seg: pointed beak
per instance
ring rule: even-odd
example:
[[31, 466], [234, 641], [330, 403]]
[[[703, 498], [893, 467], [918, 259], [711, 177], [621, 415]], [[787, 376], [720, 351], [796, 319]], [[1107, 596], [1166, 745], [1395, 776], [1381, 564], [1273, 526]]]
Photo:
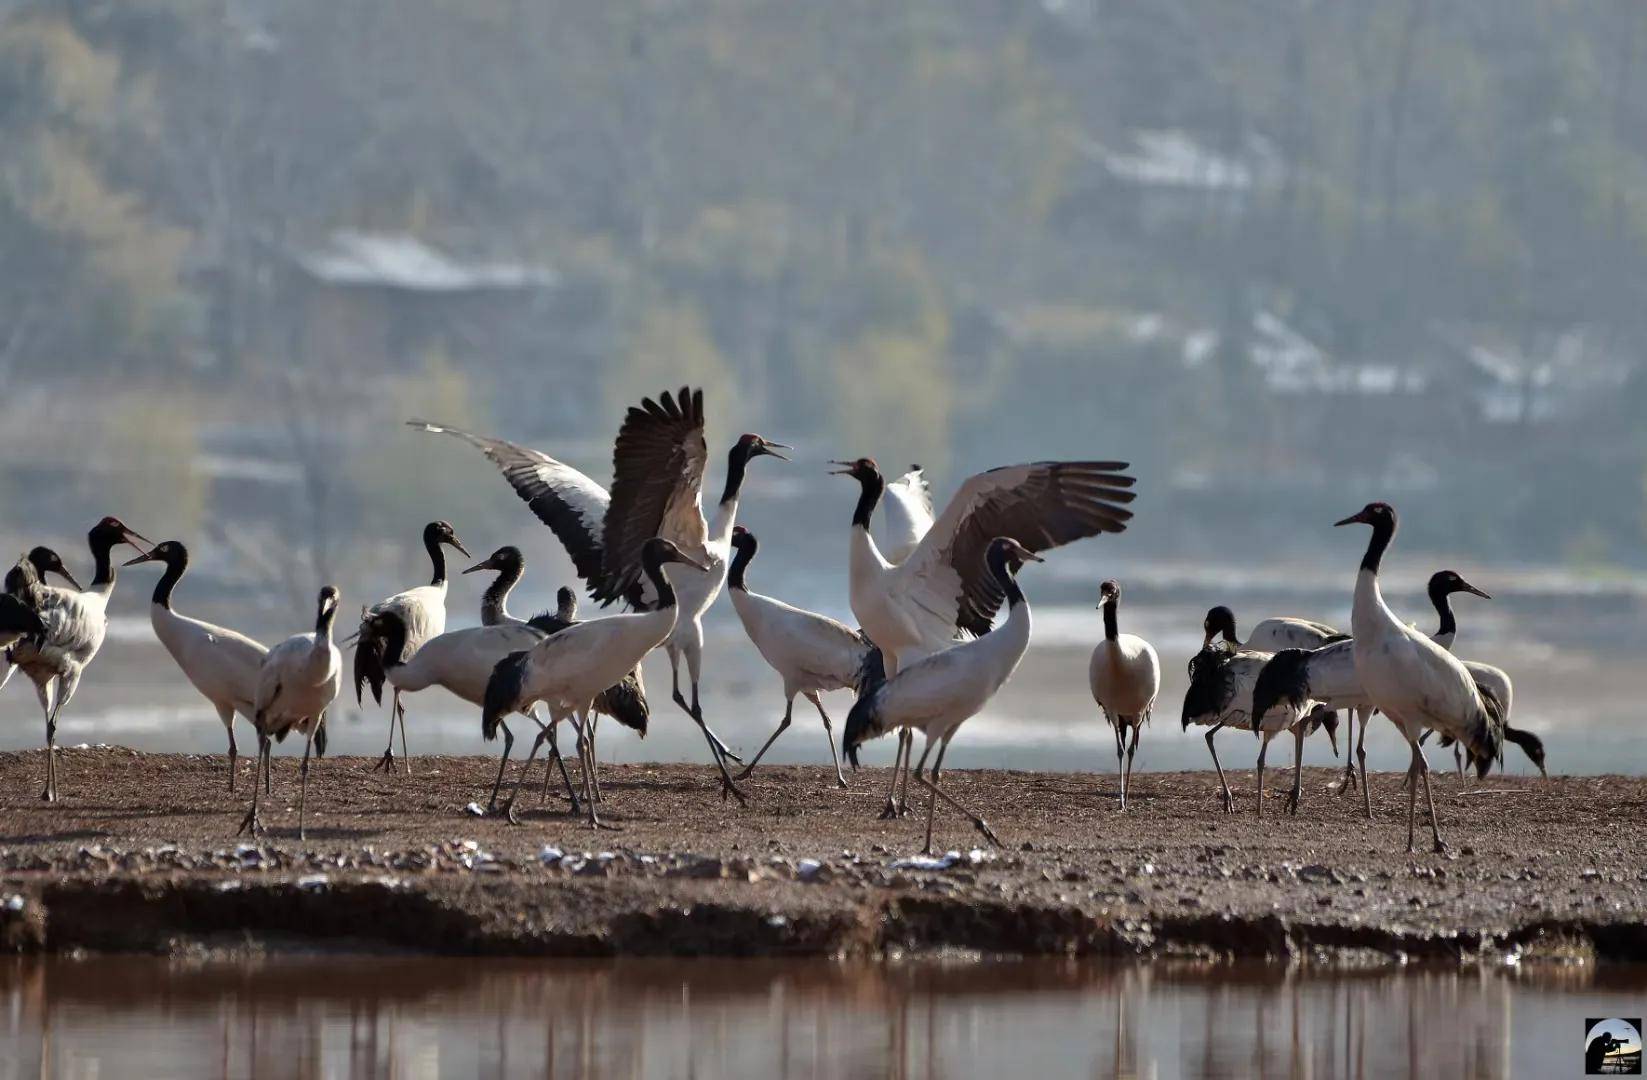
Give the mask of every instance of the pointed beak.
[[1365, 520], [1359, 511], [1358, 513], [1345, 518], [1334, 523], [1334, 527], [1338, 527], [1350, 524], [1361, 523]]
[[61, 567], [54, 571], [64, 578], [76, 591], [83, 591], [83, 587], [72, 574], [68, 571], [66, 567]]
[[128, 527], [122, 529], [124, 542], [141, 552], [154, 546], [152, 542]]
[[678, 557], [680, 561], [701, 571], [707, 573], [710, 571], [710, 566], [681, 552]]
[[1337, 737], [1336, 726], [1326, 728], [1332, 750], [1335, 759], [1339, 757], [1339, 750]]
[[498, 569], [490, 558], [472, 565], [460, 572], [465, 575], [478, 572]]
[[449, 544], [465, 556], [469, 558], [474, 557], [462, 543], [454, 533], [449, 540]]
[[159, 557], [151, 550], [126, 561], [121, 565], [128, 567], [155, 560]]
[[785, 444], [770, 442], [766, 442], [762, 444], [762, 452], [766, 455], [775, 457], [781, 460], [790, 460], [785, 454], [778, 452], [781, 450], [792, 450], [793, 448]]
[[850, 475], [852, 471], [852, 463], [838, 460], [830, 460], [829, 464], [841, 467], [839, 468], [830, 470], [828, 475]]
[[1020, 557], [1028, 561], [1039, 563], [1044, 563], [1046, 559], [1026, 549], [1020, 549]]
[[1463, 590], [1466, 592], [1484, 599], [1491, 600], [1492, 596], [1483, 590], [1463, 582]]

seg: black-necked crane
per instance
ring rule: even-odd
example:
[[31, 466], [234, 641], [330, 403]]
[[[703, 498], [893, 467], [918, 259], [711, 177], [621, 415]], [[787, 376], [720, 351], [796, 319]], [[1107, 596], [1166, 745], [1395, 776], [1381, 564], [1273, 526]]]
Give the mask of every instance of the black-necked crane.
[[[1511, 723], [1513, 707], [1513, 684], [1507, 672], [1496, 666], [1477, 661], [1463, 660], [1464, 665], [1474, 679], [1484, 697], [1490, 695], [1496, 700], [1504, 721], [1503, 740], [1518, 746], [1544, 777], [1548, 778], [1543, 741], [1532, 732], [1516, 728]], [[1467, 593], [1491, 600], [1491, 596], [1470, 584], [1453, 570], [1442, 570], [1431, 576], [1427, 591], [1438, 616], [1438, 628], [1430, 637], [1451, 652], [1457, 632], [1457, 623], [1449, 597], [1459, 593]], [[1454, 748], [1456, 770], [1463, 776], [1466, 756], [1461, 745], [1452, 736], [1443, 736], [1438, 745]]]
[[[853, 513], [849, 552], [850, 603], [861, 629], [882, 652], [888, 678], [919, 657], [953, 646], [959, 639], [987, 634], [1004, 596], [982, 559], [987, 545], [997, 534], [1014, 538], [1028, 550], [1043, 551], [1101, 533], [1122, 531], [1131, 516], [1134, 478], [1123, 474], [1124, 462], [1086, 461], [1049, 461], [992, 469], [968, 478], [902, 561], [892, 562], [880, 550], [870, 531], [875, 508], [882, 502], [887, 485], [873, 458], [834, 462], [836, 475], [848, 475], [860, 483], [860, 496]], [[902, 800], [894, 800], [901, 767], [906, 795], [912, 738], [901, 731], [893, 769], [893, 786], [882, 818], [900, 813]], [[925, 480], [917, 479], [911, 489], [925, 498]]]
[[41, 798], [48, 802], [57, 800], [55, 734], [60, 713], [73, 697], [85, 670], [101, 648], [107, 629], [107, 605], [115, 585], [116, 569], [111, 557], [114, 546], [125, 543], [142, 552], [148, 541], [113, 516], [103, 518], [87, 535], [94, 562], [93, 580], [83, 591], [40, 584], [38, 613], [47, 630], [40, 638], [19, 640], [9, 651], [13, 662], [33, 681], [46, 721], [47, 751], [47, 780]]
[[183, 542], [169, 540], [155, 546], [152, 551], [127, 561], [126, 567], [152, 561], [163, 562], [165, 569], [151, 597], [150, 620], [156, 636], [192, 685], [209, 701], [228, 735], [229, 792], [234, 792], [238, 753], [234, 725], [236, 712], [250, 721], [255, 715], [255, 700], [260, 673], [268, 648], [241, 633], [177, 613], [172, 606], [173, 591], [187, 570], [190, 556]]
[[[529, 625], [546, 634], [556, 633], [578, 622], [576, 593], [564, 585], [557, 590], [557, 607], [526, 620], [519, 619], [507, 611], [508, 594], [524, 574], [524, 558], [518, 548], [506, 545], [485, 560], [466, 569], [464, 574], [491, 570], [499, 575], [483, 596], [481, 611], [482, 625]], [[608, 715], [644, 739], [649, 725], [649, 704], [645, 695], [641, 670], [638, 666], [621, 680], [596, 697], [591, 725], [587, 736], [593, 744], [600, 715]], [[546, 802], [551, 775], [558, 764], [565, 780], [565, 768], [559, 751], [555, 731], [549, 734], [550, 753], [546, 768], [543, 796]], [[505, 744], [503, 759], [507, 760], [512, 742], [508, 728], [504, 724]], [[577, 798], [572, 795], [573, 812], [577, 813]], [[542, 722], [535, 714], [531, 718], [542, 727]], [[493, 804], [497, 793], [494, 788]]]
[[841, 689], [862, 690], [879, 672], [880, 660], [873, 645], [864, 635], [831, 618], [783, 602], [748, 589], [746, 572], [758, 549], [757, 536], [740, 526], [734, 528], [732, 546], [735, 552], [727, 581], [731, 600], [747, 635], [770, 667], [782, 677], [786, 709], [779, 725], [737, 779], [744, 779], [752, 772], [778, 737], [791, 725], [794, 698], [800, 694], [813, 704], [821, 718], [841, 789], [848, 788], [840, 763], [830, 719], [820, 700], [819, 693]]
[[524, 575], [525, 560], [521, 551], [513, 545], [503, 545], [487, 558], [463, 570], [462, 575], [491, 571], [498, 575], [483, 593], [480, 610], [481, 624], [487, 626], [506, 624], [520, 624], [526, 621], [511, 614], [508, 609], [508, 597]]
[[267, 786], [272, 741], [283, 741], [293, 730], [305, 737], [305, 748], [300, 767], [300, 787], [298, 807], [298, 836], [305, 839], [306, 788], [311, 751], [342, 683], [342, 657], [332, 638], [339, 601], [338, 591], [328, 584], [319, 591], [314, 630], [287, 638], [269, 650], [260, 669], [252, 720], [258, 736], [258, 764], [264, 783], [254, 770], [252, 803], [238, 832], [255, 834], [263, 830], [259, 812], [259, 793]]
[[[1356, 671], [1353, 639], [1313, 649], [1280, 649], [1261, 673], [1254, 691], [1254, 712], [1262, 718], [1274, 701], [1284, 698], [1296, 706], [1311, 701], [1361, 717], [1362, 722], [1358, 735], [1352, 726], [1349, 736], [1355, 743], [1354, 762], [1347, 762], [1343, 791], [1361, 787], [1365, 815], [1371, 820], [1370, 792], [1366, 783], [1364, 738], [1373, 707]], [[1440, 617], [1438, 631], [1430, 638], [1449, 651], [1457, 628], [1449, 597], [1463, 591], [1490, 599], [1489, 595], [1470, 584], [1454, 571], [1442, 570], [1431, 576], [1427, 592]], [[1542, 745], [1535, 735], [1517, 731], [1512, 736], [1507, 722], [1510, 690], [1507, 675], [1493, 666], [1465, 661], [1465, 665], [1484, 694], [1492, 693], [1502, 705], [1506, 721], [1506, 739], [1520, 743], [1542, 771]]]
[[1389, 504], [1375, 501], [1336, 525], [1358, 523], [1370, 525], [1373, 532], [1357, 574], [1352, 611], [1355, 669], [1374, 707], [1385, 714], [1409, 742], [1411, 754], [1407, 851], [1413, 850], [1417, 786], [1414, 775], [1422, 779], [1432, 827], [1434, 850], [1444, 851], [1429, 782], [1429, 771], [1418, 739], [1426, 727], [1461, 741], [1476, 762], [1478, 775], [1485, 775], [1502, 751], [1503, 719], [1497, 703], [1481, 694], [1473, 677], [1460, 661], [1420, 631], [1399, 620], [1384, 602], [1377, 578], [1381, 561], [1398, 528], [1397, 514]]
[[[430, 583], [397, 593], [364, 610], [355, 644], [354, 681], [358, 704], [362, 699], [364, 686], [370, 685], [375, 701], [380, 704], [388, 667], [397, 661], [403, 663], [426, 641], [445, 631], [448, 581], [444, 547], [449, 546], [469, 556], [450, 523], [438, 520], [428, 523], [423, 532], [423, 543], [430, 559], [432, 570]], [[383, 643], [373, 636], [374, 617], [386, 613], [394, 613], [407, 630], [404, 644], [405, 654], [395, 659], [386, 655]], [[409, 775], [410, 767], [400, 690], [393, 687], [388, 745], [376, 768], [392, 773], [394, 764], [393, 746], [395, 727], [399, 722], [403, 757]]]
[[[1226, 813], [1234, 810], [1234, 798], [1216, 753], [1215, 734], [1227, 725], [1254, 730], [1261, 738], [1257, 797], [1260, 816], [1264, 795], [1262, 775], [1268, 743], [1281, 731], [1291, 731], [1295, 738], [1295, 752], [1301, 757], [1303, 739], [1318, 728], [1326, 728], [1336, 754], [1336, 713], [1312, 708], [1310, 702], [1282, 702], [1268, 710], [1261, 724], [1254, 727], [1254, 693], [1260, 674], [1274, 654], [1212, 640], [1222, 630], [1222, 607], [1214, 607], [1203, 622], [1206, 638], [1202, 649], [1189, 663], [1190, 684], [1185, 695], [1181, 718], [1184, 730], [1193, 725], [1208, 727], [1205, 738], [1220, 781], [1221, 797]], [[1295, 758], [1294, 786], [1288, 797], [1288, 810], [1295, 813], [1300, 793], [1301, 763]]]
[[[451, 435], [475, 446], [497, 465], [516, 492], [561, 541], [593, 598], [606, 605], [621, 600], [638, 613], [653, 609], [659, 599], [643, 569], [642, 552], [647, 540], [657, 535], [669, 540], [695, 564], [706, 567], [698, 574], [680, 570], [675, 586], [680, 616], [664, 646], [672, 669], [672, 699], [699, 724], [721, 773], [724, 790], [745, 801], [725, 766], [727, 759], [741, 762], [706, 725], [699, 700], [703, 639], [702, 616], [721, 590], [730, 558], [730, 542], [748, 462], [763, 455], [783, 458], [784, 445], [751, 433], [742, 435], [729, 449], [725, 485], [711, 519], [702, 512], [702, 490], [707, 459], [702, 391], [683, 387], [677, 397], [666, 392], [628, 410], [614, 445], [614, 482], [610, 494], [585, 474], [542, 453], [516, 444], [420, 420], [408, 421], [421, 430]], [[679, 666], [684, 657], [692, 694], [690, 704], [681, 692]]]
[[[497, 665], [486, 688], [482, 717], [483, 729], [492, 730], [508, 714], [541, 701], [550, 711], [549, 731], [559, 720], [575, 716], [580, 736], [580, 756], [584, 771], [589, 824], [600, 827], [593, 794], [595, 768], [590, 741], [581, 737], [588, 729], [595, 697], [635, 668], [647, 653], [668, 641], [681, 612], [671, 577], [665, 577], [665, 566], [682, 565], [701, 574], [709, 574], [708, 565], [687, 554], [669, 539], [654, 537], [641, 546], [642, 569], [648, 580], [649, 610], [575, 623], [528, 649], [511, 655]], [[511, 820], [520, 783], [547, 734], [539, 733], [505, 806]], [[720, 756], [715, 754], [726, 790], [736, 790]]]
[[1141, 728], [1149, 719], [1160, 688], [1160, 662], [1155, 648], [1141, 636], [1120, 633], [1118, 613], [1121, 592], [1119, 582], [1107, 580], [1100, 584], [1100, 608], [1103, 613], [1104, 637], [1094, 649], [1089, 662], [1089, 684], [1094, 698], [1112, 727], [1116, 741], [1118, 777], [1120, 785], [1120, 810], [1125, 810], [1131, 770]]
[[[474, 706], [482, 706], [488, 682], [497, 663], [512, 653], [530, 648], [547, 637], [546, 633], [524, 622], [511, 622], [449, 631], [426, 640], [420, 648], [410, 652], [404, 647], [408, 632], [400, 612], [389, 610], [370, 615], [374, 639], [382, 643], [387, 681], [398, 693], [411, 694], [437, 685]], [[515, 739], [506, 721], [499, 720], [505, 742], [487, 809], [494, 813], [503, 775]], [[541, 729], [545, 726], [531, 703], [519, 711]], [[558, 747], [551, 732], [551, 761], [559, 759]], [[561, 766], [569, 794], [573, 789]]]
[[[961, 724], [982, 710], [1014, 673], [1028, 646], [1032, 628], [1031, 610], [1014, 577], [1024, 561], [1044, 562], [1040, 556], [1012, 537], [1003, 535], [990, 539], [982, 553], [984, 568], [990, 579], [993, 593], [1007, 602], [1008, 616], [1000, 627], [989, 633], [926, 656], [906, 666], [859, 697], [850, 710], [843, 734], [843, 748], [856, 768], [858, 748], [866, 741], [898, 729], [921, 729], [927, 744], [914, 770], [915, 780], [929, 790], [930, 800], [923, 852], [930, 854], [936, 802], [940, 798], [964, 814], [985, 837], [999, 846], [1000, 841], [983, 818], [941, 789], [941, 772], [944, 755]], [[939, 749], [929, 779], [923, 775], [926, 759], [935, 744]]]

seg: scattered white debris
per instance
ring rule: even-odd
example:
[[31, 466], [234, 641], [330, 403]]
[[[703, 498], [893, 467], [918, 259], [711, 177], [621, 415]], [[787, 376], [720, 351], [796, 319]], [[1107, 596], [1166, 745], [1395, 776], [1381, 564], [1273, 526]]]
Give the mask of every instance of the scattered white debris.
[[977, 866], [993, 858], [988, 852], [975, 848], [964, 854], [953, 850], [940, 857], [918, 855], [895, 860], [889, 864], [891, 869], [920, 870], [947, 870], [963, 863], [970, 866]]
[[486, 817], [486, 810], [477, 802], [472, 801], [464, 807], [464, 812], [472, 816], [479, 817]]

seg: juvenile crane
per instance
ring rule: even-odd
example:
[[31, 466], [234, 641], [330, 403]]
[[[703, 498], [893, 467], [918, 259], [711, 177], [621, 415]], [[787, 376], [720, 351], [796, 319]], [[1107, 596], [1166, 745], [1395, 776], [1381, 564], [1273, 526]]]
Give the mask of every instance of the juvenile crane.
[[[999, 536], [988, 542], [983, 559], [994, 588], [1009, 606], [1004, 624], [992, 633], [927, 656], [907, 666], [858, 698], [850, 711], [843, 736], [844, 749], [856, 768], [858, 748], [866, 741], [898, 728], [919, 728], [926, 735], [926, 747], [914, 771], [915, 779], [931, 793], [923, 852], [930, 854], [936, 802], [940, 798], [967, 816], [984, 836], [999, 846], [1000, 841], [984, 819], [941, 789], [941, 768], [947, 748], [962, 723], [982, 710], [1012, 675], [1028, 647], [1032, 624], [1030, 609], [1014, 577], [1024, 561], [1040, 562], [1044, 559], [1010, 536]], [[926, 758], [935, 744], [939, 748], [929, 779], [923, 775]]]
[[[1100, 608], [1103, 612], [1105, 637], [1094, 649], [1089, 664], [1089, 683], [1093, 696], [1115, 733], [1121, 810], [1125, 810], [1131, 770], [1141, 728], [1149, 719], [1160, 688], [1160, 663], [1155, 648], [1141, 637], [1119, 632], [1118, 610], [1121, 593], [1118, 581], [1106, 580], [1100, 584]], [[1125, 737], [1130, 729], [1130, 745]]]
[[[370, 684], [376, 702], [380, 704], [388, 667], [395, 663], [403, 663], [426, 641], [445, 632], [448, 583], [444, 545], [470, 556], [449, 523], [437, 520], [428, 524], [423, 531], [423, 543], [432, 564], [431, 583], [395, 594], [363, 611], [355, 648], [354, 681], [358, 704], [362, 699], [364, 686]], [[395, 727], [399, 722], [403, 757], [409, 775], [410, 767], [400, 689], [394, 688], [392, 696], [388, 745], [377, 769], [392, 773], [394, 766], [393, 746]], [[389, 658], [383, 642], [374, 636], [375, 616], [394, 613], [406, 629], [403, 656]]]
[[782, 677], [786, 709], [779, 725], [737, 779], [744, 779], [753, 771], [769, 748], [791, 724], [794, 698], [800, 694], [814, 705], [822, 721], [840, 788], [847, 788], [829, 718], [818, 694], [843, 688], [859, 692], [879, 670], [880, 660], [871, 642], [864, 635], [831, 618], [799, 608], [748, 589], [745, 574], [758, 549], [757, 536], [740, 526], [734, 528], [732, 543], [735, 554], [729, 573], [728, 588], [732, 602], [746, 633], [768, 665]]
[[[722, 589], [730, 556], [730, 542], [748, 462], [763, 455], [781, 458], [788, 447], [752, 433], [742, 435], [729, 450], [725, 485], [711, 520], [705, 520], [701, 504], [707, 450], [702, 392], [683, 387], [676, 397], [666, 392], [629, 409], [614, 445], [614, 483], [610, 494], [585, 474], [542, 453], [510, 442], [420, 420], [408, 421], [420, 430], [451, 435], [480, 449], [499, 468], [516, 492], [561, 541], [593, 598], [605, 605], [620, 600], [639, 613], [653, 609], [660, 601], [643, 569], [642, 551], [649, 537], [669, 539], [702, 572], [679, 571], [675, 588], [681, 610], [665, 646], [671, 664], [673, 701], [691, 716], [704, 735], [727, 792], [746, 802], [726, 768], [726, 760], [741, 761], [707, 726], [699, 699], [703, 638], [701, 617]], [[681, 693], [679, 667], [684, 657], [691, 686], [691, 703]]]
[[254, 771], [252, 803], [238, 832], [256, 834], [262, 831], [258, 798], [268, 782], [272, 741], [282, 741], [294, 730], [305, 737], [305, 748], [300, 767], [300, 786], [298, 810], [298, 836], [305, 839], [306, 786], [311, 752], [328, 710], [341, 690], [342, 657], [332, 638], [339, 601], [338, 591], [328, 584], [319, 591], [314, 631], [288, 637], [268, 652], [260, 669], [252, 720], [258, 735], [258, 763], [264, 783]]
[[1357, 574], [1352, 615], [1356, 671], [1374, 707], [1386, 715], [1409, 742], [1411, 754], [1407, 851], [1413, 851], [1417, 787], [1414, 776], [1422, 780], [1430, 815], [1434, 850], [1446, 851], [1435, 814], [1428, 767], [1418, 740], [1426, 727], [1460, 741], [1475, 761], [1478, 775], [1485, 775], [1502, 750], [1503, 722], [1500, 703], [1482, 695], [1469, 672], [1460, 661], [1426, 635], [1399, 620], [1384, 602], [1377, 578], [1381, 560], [1398, 528], [1397, 514], [1389, 504], [1375, 501], [1336, 525], [1358, 523], [1370, 525], [1373, 533]]
[[[600, 827], [593, 794], [595, 767], [591, 744], [582, 734], [588, 730], [594, 698], [637, 665], [648, 652], [667, 641], [680, 613], [672, 580], [665, 576], [664, 566], [678, 564], [706, 573], [706, 565], [680, 550], [672, 541], [656, 536], [642, 545], [642, 565], [654, 602], [649, 610], [575, 623], [524, 651], [512, 654], [498, 664], [487, 685], [482, 717], [483, 729], [494, 729], [504, 715], [541, 701], [550, 711], [549, 731], [558, 721], [575, 715], [580, 732], [579, 750], [584, 772], [589, 825]], [[513, 805], [521, 782], [547, 735], [541, 732], [530, 751], [504, 809], [513, 822]], [[727, 789], [733, 789], [723, 761], [717, 757]]]
[[255, 700], [262, 664], [269, 650], [262, 644], [237, 632], [177, 613], [172, 606], [173, 591], [188, 569], [189, 553], [181, 541], [169, 540], [155, 546], [152, 551], [125, 562], [128, 567], [151, 561], [163, 562], [165, 569], [151, 598], [150, 617], [154, 632], [191, 684], [212, 704], [228, 737], [228, 790], [234, 791], [238, 753], [234, 724], [236, 712], [250, 721], [255, 715]]
[[9, 650], [13, 661], [33, 682], [46, 720], [47, 778], [41, 798], [49, 803], [58, 799], [55, 736], [60, 712], [73, 697], [84, 672], [101, 648], [107, 629], [107, 605], [115, 585], [116, 570], [111, 557], [114, 546], [126, 542], [141, 553], [148, 541], [113, 516], [103, 518], [87, 535], [94, 562], [94, 576], [88, 588], [81, 590], [38, 584], [38, 614], [46, 630], [37, 638], [20, 640]]

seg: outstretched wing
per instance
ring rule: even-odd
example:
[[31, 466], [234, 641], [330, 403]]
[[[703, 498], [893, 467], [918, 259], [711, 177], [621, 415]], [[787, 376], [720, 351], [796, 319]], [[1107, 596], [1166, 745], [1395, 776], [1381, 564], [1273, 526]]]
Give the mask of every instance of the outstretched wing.
[[1133, 477], [1123, 474], [1124, 461], [1049, 461], [993, 469], [970, 478], [955, 495], [912, 554], [896, 571], [893, 588], [902, 606], [928, 627], [927, 637], [939, 642], [959, 631], [976, 635], [987, 633], [1005, 595], [984, 563], [989, 542], [1000, 535], [1012, 538], [1031, 551], [1040, 552], [1097, 534], [1123, 531], [1132, 513], [1124, 507], [1135, 498]]
[[676, 398], [666, 391], [655, 401], [649, 397], [628, 410], [615, 444], [613, 490], [603, 536], [605, 557], [604, 586], [591, 594], [604, 604], [620, 598], [639, 608], [644, 605], [641, 550], [647, 539], [661, 535], [689, 552], [702, 550], [708, 532], [699, 501], [707, 456], [702, 391], [683, 387]]
[[604, 590], [603, 528], [611, 499], [606, 490], [580, 471], [545, 454], [502, 439], [479, 435], [445, 425], [413, 418], [407, 425], [424, 431], [450, 435], [476, 447], [498, 466], [505, 478], [541, 521], [548, 525], [569, 553], [576, 571], [595, 596]]
[[882, 504], [885, 522], [883, 552], [888, 561], [895, 564], [905, 561], [916, 549], [922, 539], [934, 524], [935, 517], [930, 487], [920, 466], [915, 464], [907, 473], [886, 484]]

